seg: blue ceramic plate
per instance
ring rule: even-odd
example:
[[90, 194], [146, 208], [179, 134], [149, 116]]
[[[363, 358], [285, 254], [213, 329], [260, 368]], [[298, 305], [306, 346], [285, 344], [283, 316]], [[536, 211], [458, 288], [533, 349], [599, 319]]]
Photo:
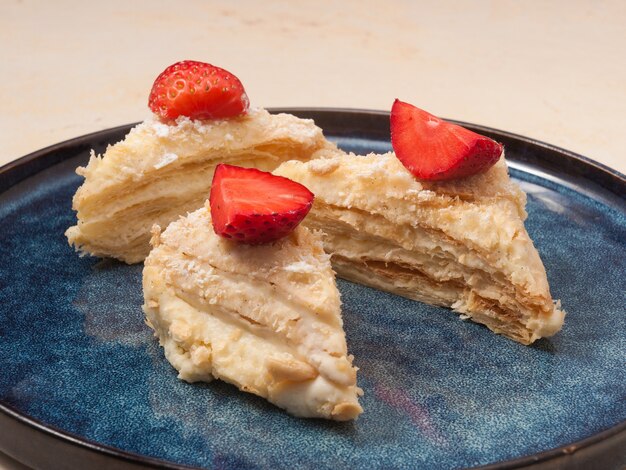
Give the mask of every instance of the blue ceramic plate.
[[[495, 464], [500, 468], [552, 464], [620, 466], [625, 463], [626, 366], [626, 236], [625, 184], [624, 176], [569, 152], [503, 132], [467, 125], [506, 144], [512, 175], [529, 195], [527, 228], [545, 263], [553, 296], [561, 300], [568, 315], [561, 333], [527, 347], [498, 336], [447, 311], [339, 280], [348, 345], [358, 367], [364, 413], [354, 424], [295, 419], [267, 402], [221, 382], [190, 385], [178, 379], [142, 319], [141, 267], [76, 256], [62, 233], [75, 221], [70, 199], [82, 180], [73, 171], [87, 161], [89, 149], [100, 150], [123, 137], [129, 126], [89, 135], [38, 152], [0, 169], [0, 449], [31, 465], [49, 467], [65, 465], [87, 467], [150, 465], [234, 468], [456, 468]], [[358, 152], [389, 151], [388, 114], [368, 111], [301, 109], [289, 111], [313, 119], [343, 148]]]

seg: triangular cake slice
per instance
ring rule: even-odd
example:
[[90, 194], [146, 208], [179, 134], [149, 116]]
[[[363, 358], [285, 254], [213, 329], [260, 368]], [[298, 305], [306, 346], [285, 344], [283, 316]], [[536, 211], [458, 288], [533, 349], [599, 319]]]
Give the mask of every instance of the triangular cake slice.
[[325, 231], [325, 248], [332, 256], [333, 266], [340, 277], [431, 304], [449, 307], [496, 332], [527, 345], [541, 337], [553, 335], [562, 327], [564, 313], [552, 301], [543, 264], [524, 226], [526, 195], [509, 178], [504, 158], [485, 173], [462, 179], [443, 182], [422, 182], [415, 179], [393, 154], [358, 156], [336, 151], [333, 157], [304, 163], [293, 161], [282, 164], [274, 173], [301, 183], [312, 191], [316, 198], [312, 209], [304, 222], [308, 227]]
[[76, 171], [86, 179], [74, 196], [73, 207], [77, 212], [78, 223], [66, 231], [69, 242], [80, 252], [102, 257], [112, 257], [130, 263], [141, 262], [149, 252], [150, 229], [154, 223], [164, 227], [181, 215], [201, 207], [208, 196], [214, 168], [220, 162], [269, 171], [285, 160], [309, 160], [315, 151], [336, 147], [325, 139], [321, 130], [311, 120], [301, 119], [289, 114], [271, 114], [262, 109], [255, 109], [240, 117], [224, 120], [191, 120], [186, 117], [179, 117], [174, 124], [164, 124], [154, 117], [133, 128], [124, 140], [108, 148], [103, 156], [92, 155], [87, 166]]
[[189, 382], [206, 381], [218, 378], [235, 385], [241, 390], [259, 395], [296, 416], [346, 420], [355, 419], [362, 411], [357, 398], [362, 392], [356, 385], [356, 369], [348, 355], [340, 310], [340, 298], [328, 255], [324, 252], [320, 236], [301, 226], [286, 237], [271, 244], [255, 246], [240, 244], [218, 236], [213, 231], [209, 209], [202, 208], [174, 222], [162, 233], [156, 227], [152, 240], [153, 249], [145, 261], [143, 280], [147, 323], [155, 330], [169, 362], [179, 371], [179, 378]]

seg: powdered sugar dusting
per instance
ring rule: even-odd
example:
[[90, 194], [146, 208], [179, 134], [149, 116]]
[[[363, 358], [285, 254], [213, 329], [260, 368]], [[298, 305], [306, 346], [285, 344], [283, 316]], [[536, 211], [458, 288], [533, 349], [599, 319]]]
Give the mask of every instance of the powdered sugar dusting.
[[159, 122], [154, 122], [152, 126], [156, 135], [159, 137], [168, 137], [170, 133], [170, 126], [167, 125]]
[[369, 155], [368, 158], [368, 165], [361, 165], [356, 168], [358, 175], [364, 177], [375, 177], [379, 175], [385, 175], [390, 171], [387, 167], [388, 159], [381, 157], [377, 155]]

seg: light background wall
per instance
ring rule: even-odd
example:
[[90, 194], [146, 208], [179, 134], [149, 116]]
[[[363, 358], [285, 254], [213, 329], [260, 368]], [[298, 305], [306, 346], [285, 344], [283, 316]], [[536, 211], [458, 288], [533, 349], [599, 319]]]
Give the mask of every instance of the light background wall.
[[455, 1], [261, 1], [68, 1], [1, 0], [0, 5], [0, 65], [3, 81], [0, 87], [0, 163], [4, 163], [42, 147], [89, 132], [143, 119], [148, 114], [147, 97], [155, 76], [173, 61], [189, 58], [210, 62], [228, 69], [241, 78], [255, 106], [317, 106], [389, 109], [395, 96], [442, 116], [481, 124], [533, 137], [572, 150], [626, 172], [626, 11], [626, 2], [617, 0], [591, 1], [560, 0], [548, 2], [535, 0]]

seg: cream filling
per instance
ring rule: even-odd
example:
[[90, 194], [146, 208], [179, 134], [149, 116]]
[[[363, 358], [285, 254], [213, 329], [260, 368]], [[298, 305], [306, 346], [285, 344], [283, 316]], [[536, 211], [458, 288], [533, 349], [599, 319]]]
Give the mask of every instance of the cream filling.
[[[334, 256], [333, 262], [340, 276], [357, 276], [355, 280], [414, 299], [451, 307], [461, 313], [466, 313], [475, 320], [524, 343], [528, 343], [539, 337], [554, 334], [562, 326], [563, 313], [553, 305], [550, 299], [542, 296], [532, 296], [509, 280], [501, 269], [491, 266], [484, 257], [440, 233], [436, 234], [419, 227], [395, 226], [375, 215], [326, 206], [319, 204], [307, 220], [308, 226], [321, 229], [326, 233], [325, 250]], [[387, 281], [368, 281], [362, 272], [357, 274], [346, 267], [346, 261], [363, 265], [359, 270], [369, 269], [373, 276], [386, 277]], [[382, 263], [384, 267], [375, 268], [374, 263]], [[345, 261], [336, 263], [338, 256]], [[411, 281], [411, 270], [416, 279]]]
[[[141, 262], [150, 251], [148, 243], [151, 227], [155, 223], [164, 227], [181, 215], [199, 208], [208, 197], [215, 163], [200, 165], [190, 165], [163, 172], [158, 179], [151, 178], [139, 185], [128, 185], [120, 188], [114, 187], [102, 193], [81, 201], [77, 225], [69, 228], [66, 232], [69, 242], [83, 252], [98, 256], [111, 256], [129, 263]], [[269, 171], [277, 165], [275, 158], [257, 159], [253, 156], [248, 155], [244, 158], [229, 162], [237, 166], [254, 167]]]
[[199, 267], [195, 265], [170, 263], [163, 273], [168, 284], [174, 286], [175, 294], [194, 307], [235, 318], [240, 321], [242, 317], [247, 320], [245, 327], [269, 342], [285, 344], [296, 353], [301, 360], [309, 362], [324, 376], [331, 381], [345, 385], [356, 384], [356, 374], [346, 355], [345, 339], [340, 323], [329, 324], [302, 306], [286, 298], [279, 288], [264, 281], [255, 280], [246, 275], [238, 275], [211, 268], [204, 265], [202, 275], [198, 271]]
[[220, 163], [226, 163], [238, 166], [258, 168], [263, 171], [271, 171], [280, 164], [282, 158], [277, 155], [281, 149], [276, 149], [273, 153], [266, 151], [257, 151], [252, 149], [240, 154], [230, 154], [226, 153], [204, 157], [199, 157], [191, 161], [187, 159], [167, 167], [144, 173], [136, 177], [134, 182], [124, 182], [94, 193], [82, 193], [78, 207], [78, 216], [80, 220], [85, 219], [92, 221], [109, 220], [112, 213], [119, 213], [136, 206], [140, 207], [154, 200], [155, 196], [176, 198], [183, 199], [192, 197], [200, 192], [204, 192], [207, 199], [215, 167]]
[[164, 348], [167, 359], [179, 372], [179, 377], [187, 381], [210, 380], [214, 377], [219, 378], [235, 385], [242, 390], [260, 395], [297, 416], [308, 417], [323, 417], [340, 420], [354, 419], [362, 410], [356, 397], [362, 393], [355, 383], [343, 384], [335, 381], [303, 359], [301, 353], [288, 342], [275, 337], [264, 326], [256, 325], [221, 303], [219, 307], [215, 304], [192, 305], [176, 294], [174, 288], [160, 277], [161, 268], [147, 266], [144, 273], [145, 312], [149, 323], [154, 329]]

